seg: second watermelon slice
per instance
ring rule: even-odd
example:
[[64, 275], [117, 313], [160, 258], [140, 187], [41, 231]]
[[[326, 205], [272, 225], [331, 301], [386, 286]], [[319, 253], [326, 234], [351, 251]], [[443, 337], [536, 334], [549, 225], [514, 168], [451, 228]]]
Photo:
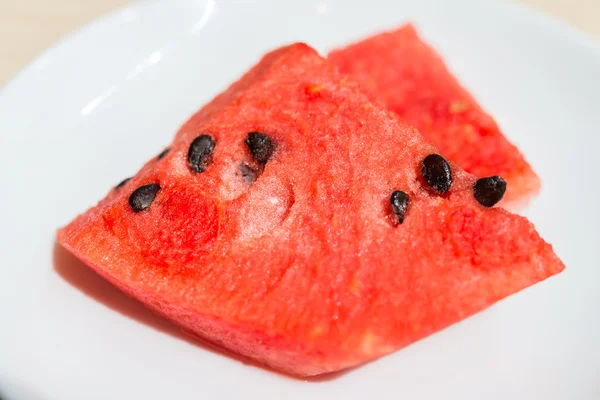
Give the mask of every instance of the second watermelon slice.
[[338, 66], [342, 72], [350, 74], [372, 98], [380, 100], [391, 110], [416, 128], [447, 157], [469, 172], [481, 177], [500, 175], [508, 182], [505, 202], [522, 203], [539, 190], [539, 180], [518, 149], [507, 140], [492, 117], [484, 111], [475, 99], [455, 78], [435, 50], [421, 39], [412, 25], [406, 25], [396, 30], [379, 34], [329, 54], [329, 60]]
[[243, 77], [184, 124], [167, 150], [151, 158], [133, 178], [110, 190], [106, 197], [58, 232], [58, 241], [110, 282], [187, 331], [284, 372], [299, 376], [315, 375], [351, 367], [394, 351], [487, 307], [501, 299], [563, 270], [563, 264], [526, 219], [480, 203], [500, 199], [502, 191], [493, 181], [480, 181], [445, 159], [413, 129], [373, 102], [352, 82], [305, 44], [295, 44], [272, 52]]

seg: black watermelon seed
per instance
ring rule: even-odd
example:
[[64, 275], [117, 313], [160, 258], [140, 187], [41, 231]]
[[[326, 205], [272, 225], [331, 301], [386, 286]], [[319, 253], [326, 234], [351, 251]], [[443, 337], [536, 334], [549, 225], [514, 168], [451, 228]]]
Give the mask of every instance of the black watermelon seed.
[[255, 160], [261, 164], [265, 164], [270, 158], [275, 150], [276, 144], [271, 138], [266, 135], [259, 132], [250, 132], [246, 138], [245, 142]]
[[449, 164], [447, 162], [443, 157], [437, 154], [430, 154], [423, 160], [421, 172], [425, 180], [429, 186], [438, 193], [443, 194], [449, 191], [452, 181], [452, 176]]
[[215, 146], [215, 140], [209, 135], [204, 134], [197, 137], [191, 144], [188, 153], [188, 166], [195, 172], [204, 172], [212, 162], [213, 153]]
[[126, 178], [118, 184], [116, 185], [114, 189], [117, 190], [121, 189], [124, 185], [132, 179], [133, 178]]
[[399, 191], [394, 191], [391, 196], [390, 199], [391, 208], [392, 212], [397, 219], [398, 224], [403, 223], [407, 209], [409, 200], [409, 196], [405, 192]]
[[248, 184], [252, 184], [257, 178], [258, 172], [251, 167], [247, 164], [245, 163], [241, 163], [240, 166], [240, 170], [241, 174], [244, 179]]
[[158, 192], [161, 188], [158, 184], [153, 183], [151, 184], [145, 185], [138, 188], [132, 192], [129, 198], [129, 203], [131, 207], [134, 212], [139, 212], [144, 210], [148, 208], [152, 203], [155, 199]]
[[171, 150], [170, 148], [166, 148], [159, 154], [158, 155], [156, 159], [158, 161], [165, 157], [170, 151]]
[[505, 180], [498, 176], [491, 176], [493, 177], [482, 178], [477, 180], [474, 186], [474, 197], [480, 204], [486, 207], [491, 207], [499, 202], [503, 197], [506, 190], [507, 184]]

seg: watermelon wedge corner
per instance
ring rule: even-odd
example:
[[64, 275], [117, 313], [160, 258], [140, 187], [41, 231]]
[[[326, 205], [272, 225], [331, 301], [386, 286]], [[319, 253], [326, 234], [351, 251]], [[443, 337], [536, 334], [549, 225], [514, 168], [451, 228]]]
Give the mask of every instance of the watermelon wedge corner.
[[539, 179], [516, 147], [507, 140], [492, 117], [484, 111], [475, 99], [454, 77], [436, 51], [420, 38], [415, 28], [409, 24], [392, 31], [379, 34], [339, 50], [332, 51], [327, 58], [345, 73], [350, 74], [372, 98], [382, 101], [387, 107], [416, 128], [447, 157], [468, 172], [480, 177], [501, 176], [507, 181], [507, 190], [502, 204], [521, 205], [539, 191]]
[[[352, 81], [305, 44], [295, 44], [275, 50], [182, 126], [168, 150], [147, 162], [136, 176], [112, 189], [104, 199], [58, 232], [59, 242], [110, 282], [189, 332], [294, 376], [312, 376], [351, 367], [388, 354], [485, 308], [503, 298], [561, 271], [564, 266], [527, 220], [499, 208], [485, 208], [476, 189], [476, 178], [439, 156], [436, 149], [393, 114], [371, 102]], [[483, 195], [499, 194], [485, 185]]]

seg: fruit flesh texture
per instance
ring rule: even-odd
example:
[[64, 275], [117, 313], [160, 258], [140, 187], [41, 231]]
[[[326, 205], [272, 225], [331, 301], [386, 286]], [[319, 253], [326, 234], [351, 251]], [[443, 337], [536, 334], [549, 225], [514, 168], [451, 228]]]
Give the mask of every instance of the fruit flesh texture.
[[525, 203], [527, 198], [539, 192], [539, 179], [516, 147], [507, 140], [492, 117], [486, 113], [471, 94], [457, 81], [436, 51], [420, 38], [413, 25], [406, 25], [394, 31], [379, 34], [329, 54], [328, 59], [339, 67], [342, 72], [351, 75], [371, 97], [381, 100], [387, 107], [416, 128], [447, 157], [469, 172], [479, 177], [501, 176], [509, 183], [502, 203], [515, 205]]
[[[527, 220], [499, 208], [485, 209], [473, 199], [473, 177], [452, 164], [454, 181], [449, 193], [442, 197], [427, 190], [419, 175], [420, 160], [437, 150], [389, 112], [370, 102], [357, 86], [303, 43], [275, 50], [245, 76], [188, 121], [178, 133], [168, 155], [159, 161], [153, 159], [131, 180], [57, 233], [60, 243], [119, 288], [192, 333], [291, 375], [308, 376], [339, 370], [385, 355], [482, 309], [500, 299], [562, 270], [563, 265]], [[277, 142], [277, 149], [252, 185], [240, 174], [240, 162], [259, 170], [244, 143], [248, 132], [263, 132]], [[212, 163], [204, 173], [191, 173], [185, 158], [192, 139], [201, 134], [211, 134], [216, 142]], [[161, 189], [149, 209], [136, 214], [129, 208], [128, 197], [135, 188], [148, 183], [160, 183]], [[405, 191], [411, 198], [403, 225], [394, 226], [388, 198], [395, 189]]]

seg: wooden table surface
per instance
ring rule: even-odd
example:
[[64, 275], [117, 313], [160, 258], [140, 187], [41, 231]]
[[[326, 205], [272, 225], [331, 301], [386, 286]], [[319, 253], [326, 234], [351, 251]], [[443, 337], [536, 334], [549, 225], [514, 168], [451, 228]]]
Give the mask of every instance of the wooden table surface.
[[[132, 0], [0, 0], [0, 87], [6, 82], [17, 72], [49, 46], [75, 29], [84, 25], [94, 18], [116, 8], [132, 2]], [[521, 2], [550, 14], [586, 32], [590, 35], [600, 40], [600, 0], [519, 0]]]

